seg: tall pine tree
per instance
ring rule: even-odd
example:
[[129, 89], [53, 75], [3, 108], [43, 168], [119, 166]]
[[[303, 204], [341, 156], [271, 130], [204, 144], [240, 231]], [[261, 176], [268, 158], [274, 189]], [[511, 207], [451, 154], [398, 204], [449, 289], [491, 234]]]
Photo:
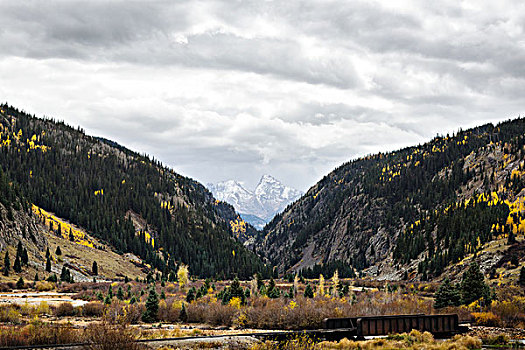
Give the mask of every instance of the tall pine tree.
[[3, 275], [5, 276], [9, 276], [10, 268], [10, 260], [8, 251], [6, 249], [5, 257], [4, 255], [4, 260]]
[[468, 270], [463, 274], [463, 278], [461, 284], [461, 293], [462, 303], [467, 305], [483, 297], [485, 302], [489, 304], [492, 299], [491, 292], [489, 286], [485, 283], [484, 278], [479, 266], [476, 262], [472, 262], [469, 266]]
[[460, 291], [457, 286], [453, 285], [448, 277], [444, 279], [444, 280], [438, 289], [434, 296], [435, 302], [435, 308], [441, 308], [449, 306], [459, 306], [461, 303], [461, 295]]

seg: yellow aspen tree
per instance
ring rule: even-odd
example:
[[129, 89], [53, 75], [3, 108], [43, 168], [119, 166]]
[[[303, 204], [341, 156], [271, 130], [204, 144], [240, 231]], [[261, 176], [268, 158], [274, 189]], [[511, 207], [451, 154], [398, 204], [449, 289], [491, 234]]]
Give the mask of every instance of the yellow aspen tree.
[[188, 283], [189, 277], [188, 266], [183, 264], [182, 263], [179, 267], [177, 272], [178, 282], [181, 289], [184, 289], [185, 287]]
[[325, 295], [324, 282], [325, 282], [324, 277], [321, 273], [319, 277], [318, 293], [316, 293], [320, 296], [324, 296]]
[[332, 295], [333, 297], [337, 297], [338, 296], [338, 292], [337, 288], [340, 282], [338, 274], [338, 270], [336, 269], [332, 278], [333, 287], [332, 290]]

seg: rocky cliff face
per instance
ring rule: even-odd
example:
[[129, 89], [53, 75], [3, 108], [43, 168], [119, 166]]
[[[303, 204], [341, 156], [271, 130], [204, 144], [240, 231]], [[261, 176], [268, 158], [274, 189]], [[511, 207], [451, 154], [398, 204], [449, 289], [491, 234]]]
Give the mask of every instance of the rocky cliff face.
[[21, 206], [20, 209], [10, 209], [0, 203], [0, 251], [4, 251], [8, 247], [16, 247], [18, 242], [22, 242], [24, 247], [26, 247], [31, 254], [35, 256], [40, 256], [45, 250], [47, 246], [47, 241], [43, 233], [45, 229], [39, 222], [37, 218], [29, 211], [24, 210]]
[[[515, 202], [521, 200], [524, 183], [522, 179], [525, 162], [524, 142], [525, 120], [518, 119], [495, 126], [488, 125], [460, 132], [456, 135], [438, 137], [423, 145], [385, 154], [381, 153], [352, 161], [342, 165], [309, 189], [306, 194], [270, 222], [256, 240], [257, 251], [275, 264], [281, 272], [294, 271], [338, 262], [377, 278], [402, 279], [408, 275], [416, 279], [436, 278], [449, 266], [472, 254], [481, 252], [487, 243], [513, 231], [517, 235], [525, 231], [524, 215]], [[481, 224], [479, 217], [490, 217], [492, 221]]]

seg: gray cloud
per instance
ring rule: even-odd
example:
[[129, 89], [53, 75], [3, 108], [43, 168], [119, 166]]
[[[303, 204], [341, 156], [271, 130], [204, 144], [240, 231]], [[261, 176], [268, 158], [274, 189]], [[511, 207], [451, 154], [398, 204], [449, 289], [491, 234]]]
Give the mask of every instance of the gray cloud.
[[80, 124], [90, 133], [113, 139], [140, 152], [147, 152], [185, 174], [207, 183], [232, 178], [254, 185], [262, 173], [269, 173], [304, 190], [336, 166], [354, 157], [420, 143], [439, 133], [443, 134], [474, 125], [502, 120], [523, 113], [525, 80], [525, 5], [503, 0], [496, 4], [488, 1], [462, 2], [447, 0], [436, 3], [408, 2], [404, 3], [332, 0], [314, 1], [155, 1], [147, 2], [49, 1], [45, 3], [9, 1], [0, 2], [2, 24], [0, 31], [0, 97], [33, 113], [51, 115], [75, 125]]

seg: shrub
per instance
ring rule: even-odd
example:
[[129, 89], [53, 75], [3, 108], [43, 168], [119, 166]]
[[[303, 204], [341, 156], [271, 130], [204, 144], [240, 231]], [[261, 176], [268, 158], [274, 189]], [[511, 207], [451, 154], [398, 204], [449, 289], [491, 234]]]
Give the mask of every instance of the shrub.
[[62, 344], [80, 342], [80, 335], [78, 330], [73, 329], [70, 327], [58, 327], [48, 324], [44, 324], [40, 322], [32, 322], [31, 324], [24, 327], [8, 327], [0, 329], [0, 343], [4, 346], [14, 346], [35, 345], [56, 344], [54, 343]]
[[491, 346], [498, 345], [506, 345], [508, 344], [510, 340], [507, 334], [499, 334], [498, 335], [494, 335], [483, 338], [483, 344], [488, 345], [493, 345]]
[[128, 327], [124, 326], [114, 326], [107, 323], [103, 323], [99, 324], [92, 324], [87, 328], [84, 341], [89, 344], [84, 348], [91, 350], [126, 350], [145, 349], [145, 346], [139, 343], [135, 343], [136, 335], [135, 331]]
[[110, 305], [106, 306], [105, 312], [103, 318], [105, 323], [112, 324], [134, 324], [138, 323], [142, 319], [142, 314], [146, 311], [144, 304], [137, 303], [132, 305], [127, 304], [118, 300], [117, 300]]
[[11, 287], [9, 283], [0, 283], [0, 292], [11, 292], [13, 288]]
[[35, 289], [40, 292], [46, 291], [50, 291], [54, 289], [55, 287], [53, 283], [42, 281], [40, 281], [36, 283]]
[[182, 306], [181, 302], [174, 301], [171, 297], [169, 300], [161, 300], [159, 304], [158, 319], [163, 322], [167, 322], [172, 323], [178, 322], [180, 319], [180, 314]]
[[34, 306], [29, 304], [26, 302], [20, 306], [20, 311], [21, 315], [26, 316], [34, 316], [37, 312], [37, 307]]
[[83, 309], [83, 313], [85, 316], [100, 317], [104, 314], [104, 306], [102, 303], [98, 302], [90, 302], [86, 304], [85, 304]]
[[253, 350], [277, 350], [281, 349], [288, 350], [320, 350], [326, 348], [321, 346], [313, 339], [307, 336], [296, 336], [298, 337], [293, 337], [281, 343], [268, 341], [256, 345], [251, 348]]
[[41, 315], [42, 314], [48, 314], [50, 313], [50, 309], [48, 303], [45, 301], [41, 301], [37, 308], [37, 313]]
[[208, 296], [206, 296], [193, 303], [187, 305], [186, 313], [187, 313], [187, 322], [206, 323], [213, 325], [223, 325], [229, 327], [232, 325], [238, 314], [239, 310], [229, 305], [224, 305], [216, 300]]
[[67, 316], [72, 316], [76, 313], [72, 304], [68, 302], [66, 302], [60, 304], [55, 311], [55, 315], [58, 317]]
[[[431, 349], [435, 350], [480, 349], [482, 344], [480, 339], [474, 337], [457, 335], [452, 339], [443, 342], [435, 340], [431, 334], [427, 332], [422, 333], [417, 331], [413, 331], [408, 334], [406, 333], [399, 334], [385, 338], [375, 339], [363, 341], [352, 341], [345, 338], [338, 342], [321, 342], [315, 347], [308, 347], [311, 349], [350, 349], [354, 350], [369, 349]], [[256, 349], [281, 349], [275, 344], [270, 344], [270, 346], [260, 346]], [[288, 349], [297, 349], [300, 347], [289, 347]]]
[[474, 312], [476, 313], [472, 313], [474, 320], [477, 325], [488, 326], [498, 326], [502, 323], [501, 322], [500, 318], [493, 313], [491, 312]]
[[136, 304], [130, 305], [126, 308], [127, 313], [126, 316], [126, 322], [130, 324], [134, 324], [139, 323], [146, 309], [143, 303], [136, 303]]
[[515, 327], [521, 324], [525, 324], [525, 297], [515, 296], [510, 299], [511, 300], [493, 301], [491, 307], [491, 311], [500, 318], [503, 324], [508, 327]]
[[21, 315], [16, 305], [3, 305], [1, 306], [0, 307], [0, 322], [3, 322], [15, 324], [19, 324], [20, 322]]
[[482, 341], [478, 338], [466, 335], [457, 335], [447, 342], [451, 344], [455, 345], [454, 349], [460, 349], [464, 348], [469, 349], [480, 349], [482, 346]]

